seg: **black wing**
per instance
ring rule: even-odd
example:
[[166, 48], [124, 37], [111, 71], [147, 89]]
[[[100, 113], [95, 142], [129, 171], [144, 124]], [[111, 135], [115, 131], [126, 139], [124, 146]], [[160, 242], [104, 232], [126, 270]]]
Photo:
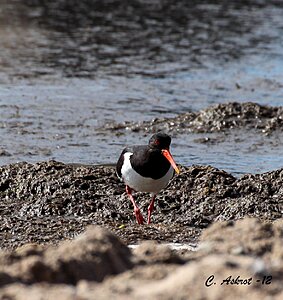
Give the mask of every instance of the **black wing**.
[[117, 162], [116, 167], [116, 173], [119, 178], [122, 179], [122, 176], [121, 171], [124, 161], [124, 154], [128, 152], [132, 152], [132, 149], [127, 147], [127, 148], [124, 149], [121, 154]]

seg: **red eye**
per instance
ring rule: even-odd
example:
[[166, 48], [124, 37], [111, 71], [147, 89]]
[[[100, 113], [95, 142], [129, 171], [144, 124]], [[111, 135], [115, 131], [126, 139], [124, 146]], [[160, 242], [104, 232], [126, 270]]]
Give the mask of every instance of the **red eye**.
[[155, 145], [159, 145], [160, 144], [159, 140], [155, 140], [154, 143]]

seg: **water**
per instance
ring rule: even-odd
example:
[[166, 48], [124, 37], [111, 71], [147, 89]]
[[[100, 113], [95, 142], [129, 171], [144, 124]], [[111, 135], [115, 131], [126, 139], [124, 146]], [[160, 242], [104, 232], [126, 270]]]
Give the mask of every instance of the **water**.
[[[166, 1], [135, 1], [128, 3], [121, 1], [42, 1], [38, 0], [20, 1], [2, 1], [0, 11], [0, 38], [1, 42], [0, 61], [0, 130], [1, 136], [0, 165], [23, 160], [33, 162], [50, 159], [66, 162], [93, 164], [114, 163], [125, 144], [147, 142], [148, 138], [140, 133], [131, 133], [120, 136], [102, 133], [97, 129], [107, 122], [140, 121], [160, 117], [171, 117], [181, 113], [203, 109], [212, 104], [233, 101], [243, 102], [248, 101], [277, 106], [283, 104], [283, 1], [231, 1], [227, 3], [215, 1]], [[172, 151], [177, 161], [183, 165], [200, 164], [209, 164], [235, 174], [264, 172], [282, 167], [283, 140], [278, 132], [269, 137], [244, 131], [227, 134], [196, 134], [178, 135], [173, 137]], [[200, 139], [208, 137], [215, 142], [201, 143]]]

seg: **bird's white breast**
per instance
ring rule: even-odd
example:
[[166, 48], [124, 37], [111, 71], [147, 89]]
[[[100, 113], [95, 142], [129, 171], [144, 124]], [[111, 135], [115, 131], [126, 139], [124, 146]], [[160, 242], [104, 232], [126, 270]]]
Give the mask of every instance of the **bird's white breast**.
[[137, 191], [146, 192], [150, 192], [156, 194], [161, 190], [166, 187], [169, 181], [173, 176], [174, 172], [174, 171], [171, 165], [169, 169], [165, 175], [159, 179], [153, 179], [148, 177], [144, 177], [139, 174], [133, 169], [130, 160], [130, 156], [134, 154], [129, 152], [128, 152], [124, 154], [124, 160], [123, 165], [121, 170], [122, 176], [122, 178], [126, 185]]

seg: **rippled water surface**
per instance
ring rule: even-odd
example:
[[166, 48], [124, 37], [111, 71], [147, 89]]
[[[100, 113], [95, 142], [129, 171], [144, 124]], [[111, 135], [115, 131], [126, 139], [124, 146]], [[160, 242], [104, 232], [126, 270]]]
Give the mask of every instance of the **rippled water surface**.
[[[42, 1], [38, 0], [18, 1], [0, 1], [0, 38], [1, 42], [0, 61], [0, 130], [1, 136], [0, 163], [5, 164], [23, 160], [32, 162], [49, 159], [71, 162], [93, 164], [114, 163], [125, 144], [147, 142], [148, 137], [134, 132], [119, 136], [109, 133], [103, 133], [98, 129], [108, 122], [139, 121], [160, 117], [171, 117], [183, 112], [200, 110], [212, 104], [234, 101], [242, 102], [249, 101], [276, 106], [283, 105], [283, 1], [201, 1], [130, 1]], [[187, 165], [194, 164], [210, 164], [236, 174], [261, 172], [282, 167], [283, 140], [279, 132], [268, 136], [243, 130], [214, 134], [181, 134], [173, 137], [172, 151], [179, 163]], [[200, 142], [209, 137], [211, 143]]]

